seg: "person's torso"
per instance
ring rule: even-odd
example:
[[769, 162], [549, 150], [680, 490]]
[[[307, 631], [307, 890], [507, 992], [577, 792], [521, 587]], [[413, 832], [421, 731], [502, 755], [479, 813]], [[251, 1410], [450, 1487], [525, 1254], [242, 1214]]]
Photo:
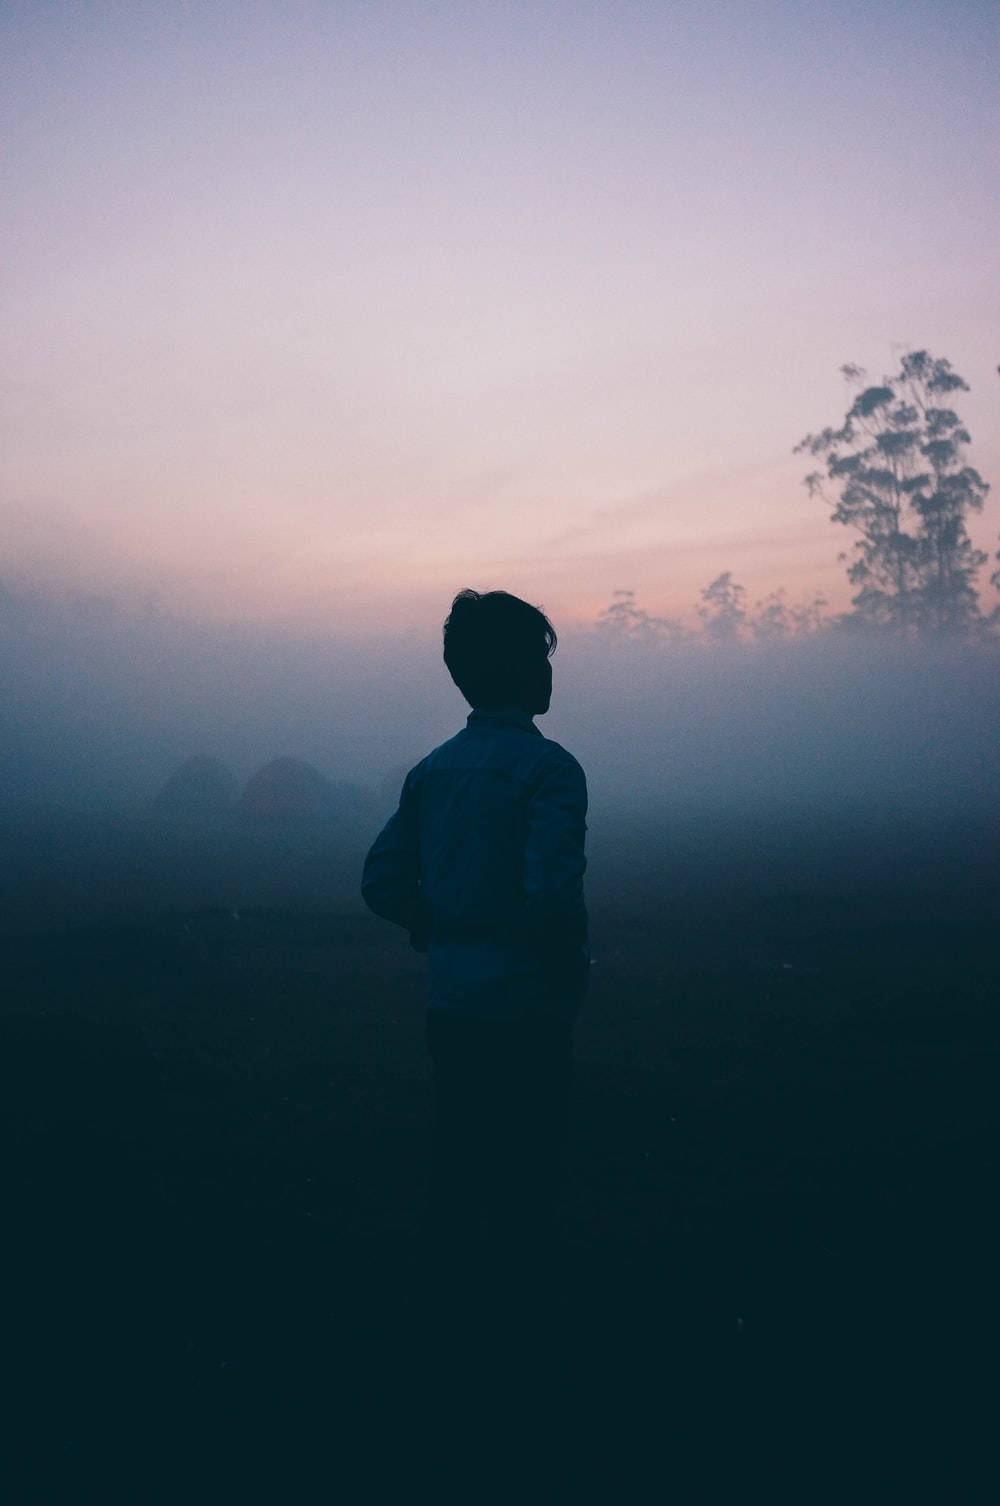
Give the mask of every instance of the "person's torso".
[[558, 744], [543, 737], [526, 716], [474, 713], [465, 729], [433, 751], [419, 766], [420, 883], [432, 917], [428, 953], [430, 1005], [499, 1017], [544, 1004], [546, 992], [538, 976], [537, 954], [524, 929], [524, 858], [532, 800], [547, 772], [572, 757]]

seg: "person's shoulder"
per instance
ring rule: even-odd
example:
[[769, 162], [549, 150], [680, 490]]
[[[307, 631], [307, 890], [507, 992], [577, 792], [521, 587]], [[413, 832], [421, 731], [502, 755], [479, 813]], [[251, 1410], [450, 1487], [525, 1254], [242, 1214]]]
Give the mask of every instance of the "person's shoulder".
[[467, 739], [467, 727], [462, 727], [450, 737], [435, 746], [421, 761], [423, 765], [428, 765], [451, 752], [462, 744]]
[[454, 764], [456, 758], [460, 758], [462, 745], [468, 739], [467, 729], [463, 727], [452, 736], [430, 750], [411, 772], [418, 782], [426, 773], [436, 770], [445, 770]]
[[420, 783], [426, 771], [427, 766], [432, 754], [427, 754], [411, 767], [405, 776], [403, 783], [403, 792], [413, 788]]
[[585, 816], [589, 802], [589, 795], [586, 777], [582, 766], [572, 753], [553, 739], [542, 738], [540, 756], [535, 765], [530, 783], [533, 799], [546, 804], [551, 803], [564, 811], [572, 809]]
[[558, 770], [570, 774], [575, 774], [580, 778], [585, 780], [584, 770], [575, 756], [560, 743], [542, 735], [539, 761], [546, 773]]

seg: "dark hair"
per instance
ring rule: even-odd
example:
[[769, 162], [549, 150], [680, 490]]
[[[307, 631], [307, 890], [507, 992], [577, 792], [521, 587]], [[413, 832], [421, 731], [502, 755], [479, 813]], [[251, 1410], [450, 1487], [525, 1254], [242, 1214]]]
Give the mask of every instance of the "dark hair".
[[477, 592], [466, 588], [457, 594], [444, 625], [444, 661], [457, 686], [472, 707], [519, 705], [526, 694], [530, 695], [538, 682], [539, 672], [557, 646], [557, 634], [543, 611], [504, 591]]

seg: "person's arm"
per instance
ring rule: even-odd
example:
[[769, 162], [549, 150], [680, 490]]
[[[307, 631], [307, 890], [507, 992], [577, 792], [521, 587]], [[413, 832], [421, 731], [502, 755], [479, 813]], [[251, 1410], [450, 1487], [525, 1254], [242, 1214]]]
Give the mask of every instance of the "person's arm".
[[404, 782], [398, 809], [386, 824], [368, 852], [363, 869], [361, 892], [366, 904], [378, 915], [409, 930], [412, 945], [419, 951], [426, 950], [429, 927], [427, 911], [420, 883], [419, 854], [419, 797], [416, 770], [412, 770]]
[[587, 791], [584, 773], [576, 761], [568, 758], [549, 770], [540, 781], [530, 801], [524, 868], [524, 901], [528, 932], [539, 951], [549, 983], [559, 995], [581, 998], [589, 982], [588, 922], [583, 890], [583, 879], [586, 867], [585, 847]]

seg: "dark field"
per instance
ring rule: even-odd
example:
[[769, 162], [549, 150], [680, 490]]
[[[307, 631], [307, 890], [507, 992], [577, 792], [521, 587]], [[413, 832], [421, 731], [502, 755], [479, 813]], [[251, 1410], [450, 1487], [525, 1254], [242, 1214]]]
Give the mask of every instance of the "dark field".
[[988, 1499], [985, 1446], [993, 1420], [998, 1019], [996, 844], [979, 829], [943, 837], [861, 822], [820, 842], [813, 830], [680, 832], [658, 844], [643, 827], [592, 841], [593, 990], [579, 1028], [574, 1159], [560, 1214], [560, 1264], [555, 1296], [529, 1325], [496, 1321], [490, 1292], [449, 1340], [423, 1265], [421, 1233], [430, 1097], [422, 1037], [422, 961], [353, 898], [357, 856], [303, 833], [231, 838], [228, 849], [154, 833], [63, 841], [61, 865], [30, 864], [13, 838], [4, 891], [3, 1106], [8, 1122], [8, 1364], [18, 1401], [9, 1412], [15, 1500], [311, 1500], [749, 1499], [840, 1500]]

